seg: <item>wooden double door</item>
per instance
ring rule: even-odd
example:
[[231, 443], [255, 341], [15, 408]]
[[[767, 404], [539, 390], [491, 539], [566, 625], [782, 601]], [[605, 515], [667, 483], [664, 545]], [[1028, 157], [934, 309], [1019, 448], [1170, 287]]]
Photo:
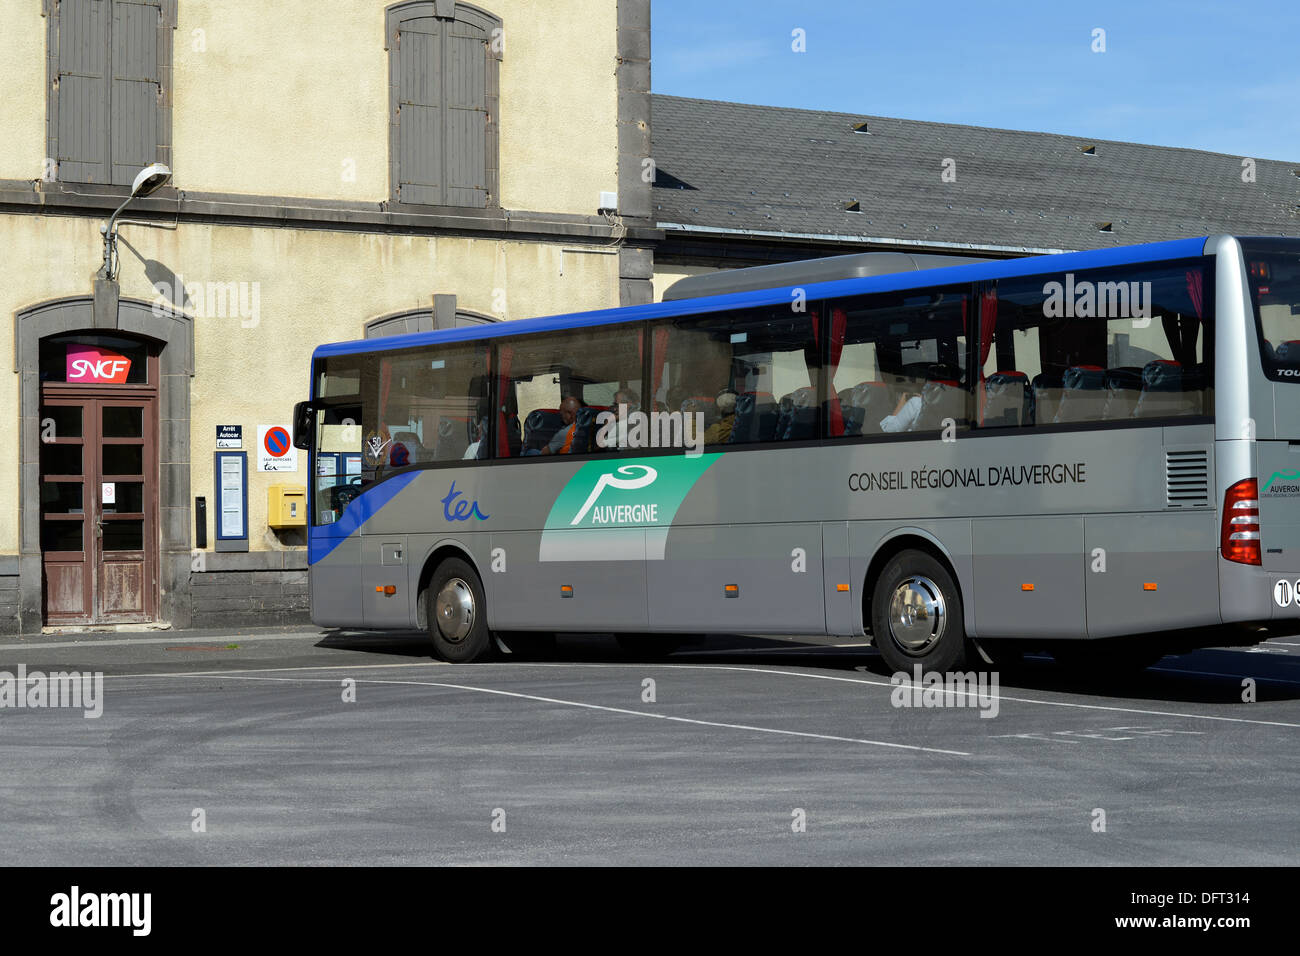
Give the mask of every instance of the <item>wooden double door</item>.
[[158, 413], [156, 389], [75, 386], [44, 384], [40, 412], [40, 534], [43, 558], [45, 621], [48, 625], [139, 623], [154, 621], [158, 602]]

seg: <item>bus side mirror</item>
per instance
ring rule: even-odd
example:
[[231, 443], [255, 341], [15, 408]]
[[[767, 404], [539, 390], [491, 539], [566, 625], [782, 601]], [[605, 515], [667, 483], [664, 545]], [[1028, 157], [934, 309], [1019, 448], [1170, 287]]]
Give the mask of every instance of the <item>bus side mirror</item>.
[[295, 404], [293, 416], [293, 444], [297, 449], [309, 450], [314, 424], [314, 410], [310, 402], [300, 402]]

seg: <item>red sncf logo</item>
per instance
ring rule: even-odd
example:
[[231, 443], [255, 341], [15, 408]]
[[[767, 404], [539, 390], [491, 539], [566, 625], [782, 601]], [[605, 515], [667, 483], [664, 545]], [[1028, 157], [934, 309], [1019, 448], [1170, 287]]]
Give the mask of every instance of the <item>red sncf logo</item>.
[[91, 346], [68, 346], [66, 365], [66, 381], [70, 383], [115, 384], [126, 384], [131, 365], [131, 360], [117, 353]]

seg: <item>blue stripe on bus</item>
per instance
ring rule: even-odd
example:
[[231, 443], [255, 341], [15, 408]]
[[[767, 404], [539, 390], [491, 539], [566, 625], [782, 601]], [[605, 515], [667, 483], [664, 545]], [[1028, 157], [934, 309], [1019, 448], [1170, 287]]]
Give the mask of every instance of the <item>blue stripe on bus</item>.
[[[1199, 257], [1204, 254], [1206, 237], [1194, 238], [1046, 256], [1027, 257], [802, 285], [808, 300], [1021, 277], [1031, 275], [1121, 266], [1145, 262]], [[323, 345], [315, 349], [312, 360], [334, 356], [385, 351], [423, 345], [485, 340], [538, 332], [585, 328], [620, 323], [709, 313], [736, 309], [789, 304], [794, 286], [783, 287], [668, 302], [535, 318], [469, 327]]]
[[314, 564], [326, 557], [380, 510], [411, 482], [419, 474], [419, 470], [413, 470], [395, 476], [370, 487], [350, 503], [339, 521], [329, 524], [309, 527], [309, 543], [308, 554], [309, 564]]

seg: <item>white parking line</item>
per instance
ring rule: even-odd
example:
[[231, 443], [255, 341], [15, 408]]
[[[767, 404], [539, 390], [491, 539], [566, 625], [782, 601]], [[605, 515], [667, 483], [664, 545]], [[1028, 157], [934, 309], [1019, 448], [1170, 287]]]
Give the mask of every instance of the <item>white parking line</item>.
[[[885, 681], [801, 672], [793, 672], [757, 667], [671, 663], [579, 663], [514, 661], [501, 664], [479, 664], [472, 666], [475, 671], [497, 667], [506, 667], [511, 669], [538, 668], [624, 669], [654, 667], [714, 671], [734, 671], [851, 683], [892, 689], [896, 686]], [[1036, 705], [1203, 720], [1300, 729], [1300, 724], [1287, 722], [1178, 712], [996, 695], [988, 695], [998, 700]], [[258, 668], [224, 671], [146, 673], [129, 675], [106, 675], [106, 678], [152, 678], [176, 676], [227, 676], [273, 672], [292, 672], [310, 670], [360, 670], [384, 668], [435, 666], [442, 667], [453, 666], [442, 662], [425, 661], [385, 665], [358, 664], [279, 668]], [[1295, 683], [1287, 681], [1276, 681], [1280, 683]], [[1198, 675], [1206, 672], [1193, 671]]]
[[[370, 684], [424, 686], [490, 694], [547, 703], [709, 727], [840, 742], [955, 756], [973, 756], [966, 752], [881, 741], [703, 720], [608, 706], [489, 688], [441, 682], [423, 681], [377, 680], [358, 678], [356, 682]], [[324, 678], [263, 677], [215, 673], [204, 674], [139, 675], [151, 677], [206, 677], [216, 679], [230, 678], [235, 680], [301, 683], [335, 683]]]
[[[988, 695], [990, 699], [1040, 705], [1170, 717], [1284, 727], [1300, 729], [1300, 724], [1276, 721], [1164, 711], [1006, 696], [1002, 695]], [[871, 680], [802, 672], [793, 672], [757, 667], [745, 667], [734, 665], [709, 665], [675, 664], [665, 662], [659, 666], [684, 669], [729, 670], [842, 682], [884, 687], [892, 689], [897, 686], [885, 681]], [[531, 664], [520, 662], [509, 666], [535, 666], [552, 667], [559, 666], [602, 667], [653, 666], [655, 665], [591, 664], [568, 665], [551, 663]], [[1269, 679], [1270, 683], [1297, 683], [1290, 681]], [[1187, 672], [1201, 674], [1206, 672]]]

